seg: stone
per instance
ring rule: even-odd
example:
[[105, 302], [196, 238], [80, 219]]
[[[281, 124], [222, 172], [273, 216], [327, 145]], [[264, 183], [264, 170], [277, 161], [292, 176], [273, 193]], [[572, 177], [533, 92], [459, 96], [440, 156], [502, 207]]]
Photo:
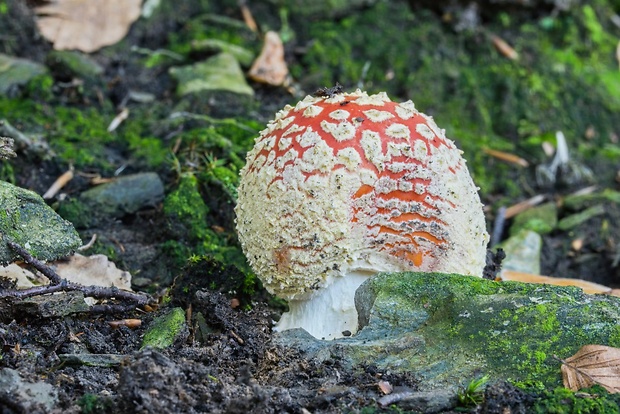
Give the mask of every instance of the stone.
[[120, 365], [128, 357], [124, 355], [112, 354], [101, 354], [81, 353], [79, 354], [58, 354], [59, 359], [64, 363], [70, 365], [78, 365], [94, 367], [115, 367]]
[[40, 318], [61, 318], [76, 313], [88, 312], [89, 306], [85, 301], [84, 294], [79, 291], [72, 291], [68, 292], [64, 292], [60, 294], [50, 295], [35, 296], [17, 301], [14, 305], [16, 310], [16, 314], [28, 315]]
[[252, 97], [254, 93], [253, 89], [247, 84], [243, 73], [236, 58], [231, 53], [221, 53], [202, 62], [199, 62], [192, 65], [179, 67], [174, 67], [170, 69], [170, 75], [178, 81], [177, 93], [181, 96], [193, 93], [213, 91], [224, 92], [228, 92]]
[[456, 390], [450, 389], [441, 389], [430, 391], [408, 391], [400, 393], [397, 392], [380, 398], [378, 402], [383, 408], [395, 405], [402, 410], [409, 410], [429, 414], [441, 412], [454, 408], [457, 404], [457, 394]]
[[48, 261], [69, 255], [83, 243], [71, 223], [65, 220], [49, 207], [39, 195], [33, 192], [13, 185], [4, 181], [0, 181], [0, 241], [0, 265], [6, 265], [19, 257], [5, 242], [12, 241], [22, 246], [37, 259]]
[[50, 52], [46, 58], [46, 63], [55, 76], [61, 79], [68, 80], [75, 77], [85, 79], [94, 79], [103, 74], [104, 70], [99, 64], [86, 54], [76, 51], [56, 50]]
[[349, 368], [363, 367], [370, 362], [380, 370], [396, 373], [409, 373], [419, 378], [420, 391], [465, 385], [482, 374], [488, 375], [491, 381], [509, 378], [513, 381], [538, 381], [550, 387], [561, 386], [560, 363], [555, 357], [566, 358], [574, 354], [581, 346], [594, 343], [616, 347], [620, 346], [620, 298], [584, 294], [580, 288], [493, 281], [467, 276], [432, 273], [383, 273], [370, 278], [356, 292], [356, 301], [361, 329], [355, 336], [329, 341], [317, 340], [299, 328], [275, 334], [274, 341], [280, 345], [296, 348], [310, 359], [325, 360], [338, 357]]
[[254, 59], [255, 55], [253, 52], [243, 47], [229, 43], [219, 39], [203, 39], [193, 41], [191, 45], [192, 50], [207, 53], [222, 53], [220, 52], [228, 53], [234, 56], [237, 61], [244, 67], [249, 67]]
[[550, 233], [557, 225], [557, 207], [554, 202], [549, 202], [529, 209], [515, 216], [513, 223], [510, 228], [510, 234], [513, 235], [524, 229], [532, 230], [541, 235]]
[[162, 181], [155, 172], [146, 172], [120, 177], [109, 183], [103, 184], [83, 192], [77, 199], [73, 199], [61, 204], [58, 211], [62, 216], [71, 221], [79, 228], [87, 228], [111, 218], [120, 218], [126, 215], [135, 213], [144, 208], [157, 206], [164, 199], [164, 189]]
[[542, 238], [537, 232], [530, 230], [524, 229], [502, 242], [500, 247], [505, 251], [506, 257], [502, 263], [502, 269], [506, 269], [526, 273], [538, 275], [540, 273]]
[[28, 60], [0, 54], [0, 95], [5, 95], [16, 90], [20, 86], [24, 85], [37, 76], [42, 75], [47, 73], [47, 69], [44, 65]]
[[57, 392], [52, 385], [44, 382], [28, 382], [23, 380], [18, 371], [8, 368], [0, 368], [0, 400], [5, 401], [12, 401], [12, 406], [7, 410], [2, 412], [27, 412], [31, 413], [40, 412], [50, 412], [58, 403], [58, 397]]
[[605, 207], [601, 204], [599, 204], [588, 208], [580, 212], [566, 217], [560, 220], [558, 224], [558, 229], [565, 231], [575, 228], [589, 220], [594, 217], [605, 214]]

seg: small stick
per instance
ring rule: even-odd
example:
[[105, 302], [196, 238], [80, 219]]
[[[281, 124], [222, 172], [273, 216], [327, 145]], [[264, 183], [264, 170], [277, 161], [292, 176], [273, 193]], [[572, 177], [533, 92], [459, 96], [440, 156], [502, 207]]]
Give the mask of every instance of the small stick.
[[63, 280], [60, 277], [54, 270], [47, 266], [42, 262], [34, 258], [31, 254], [18, 244], [10, 240], [6, 242], [10, 248], [14, 250], [17, 254], [23, 258], [25, 262], [33, 266], [40, 272], [49, 279], [52, 285], [57, 285], [61, 284]]
[[6, 243], [17, 253], [22, 257], [25, 262], [35, 268], [50, 280], [50, 284], [22, 290], [0, 290], [0, 298], [4, 297], [25, 298], [40, 295], [54, 293], [61, 291], [81, 291], [87, 297], [92, 297], [98, 299], [119, 299], [131, 301], [134, 305], [96, 305], [90, 308], [94, 312], [113, 312], [130, 310], [138, 306], [146, 305], [154, 300], [148, 295], [122, 290], [116, 287], [86, 286], [63, 279], [50, 267], [35, 258], [20, 245], [12, 241]]

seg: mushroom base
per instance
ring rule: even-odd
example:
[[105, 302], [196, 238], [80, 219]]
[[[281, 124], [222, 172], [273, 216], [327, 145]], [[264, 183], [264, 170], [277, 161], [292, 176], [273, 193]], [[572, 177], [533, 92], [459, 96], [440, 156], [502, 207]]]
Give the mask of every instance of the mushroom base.
[[342, 332], [356, 333], [358, 329], [358, 315], [354, 300], [357, 288], [375, 272], [355, 272], [334, 279], [330, 285], [318, 291], [307, 300], [292, 300], [288, 302], [289, 311], [284, 313], [274, 329], [276, 331], [282, 331], [295, 328], [302, 328], [318, 339], [330, 340], [347, 336]]

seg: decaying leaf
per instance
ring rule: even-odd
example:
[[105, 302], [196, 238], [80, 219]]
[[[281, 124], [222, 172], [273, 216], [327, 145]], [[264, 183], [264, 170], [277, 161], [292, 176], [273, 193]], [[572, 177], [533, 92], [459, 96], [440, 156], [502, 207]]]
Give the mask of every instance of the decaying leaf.
[[[83, 256], [79, 254], [74, 254], [66, 260], [62, 261], [53, 262], [52, 265], [60, 277], [69, 281], [81, 284], [85, 286], [105, 286], [103, 287], [115, 286], [120, 289], [131, 290], [131, 273], [118, 269], [114, 263], [110, 261], [106, 256], [102, 255]], [[32, 280], [36, 284], [47, 283], [47, 280], [42, 276], [33, 273], [14, 264], [4, 267], [0, 267], [0, 276], [10, 278], [18, 281], [18, 288], [25, 288], [34, 286]]]
[[496, 35], [491, 35], [491, 39], [496, 49], [504, 56], [511, 60], [518, 60], [519, 56], [518, 52], [511, 46], [505, 41]]
[[35, 8], [36, 12], [39, 16], [37, 20], [37, 25], [42, 35], [53, 43], [56, 50], [65, 50], [76, 49], [89, 53], [97, 50], [104, 46], [114, 44], [123, 38], [127, 33], [131, 24], [140, 17], [142, 0], [51, 0], [47, 5]]
[[501, 273], [501, 280], [506, 281], [517, 281], [527, 283], [531, 283], [546, 284], [560, 286], [573, 286], [580, 287], [586, 294], [610, 294], [612, 289], [606, 286], [580, 279], [560, 278], [533, 274], [504, 269]]
[[562, 361], [561, 369], [563, 378], [563, 383], [565, 387], [575, 391], [595, 385], [599, 385], [605, 388], [609, 393], [616, 393], [620, 392], [620, 349], [601, 345], [585, 345], [574, 355], [567, 359]]
[[495, 150], [487, 148], [483, 148], [483, 151], [487, 154], [493, 157], [512, 164], [518, 165], [522, 167], [528, 167], [530, 162], [514, 154], [509, 153], [502, 151]]
[[265, 34], [264, 45], [260, 55], [254, 62], [249, 72], [249, 77], [258, 82], [265, 83], [276, 86], [282, 85], [286, 79], [288, 72], [288, 68], [284, 59], [284, 49], [283, 44], [279, 36], [276, 32], [270, 31]]

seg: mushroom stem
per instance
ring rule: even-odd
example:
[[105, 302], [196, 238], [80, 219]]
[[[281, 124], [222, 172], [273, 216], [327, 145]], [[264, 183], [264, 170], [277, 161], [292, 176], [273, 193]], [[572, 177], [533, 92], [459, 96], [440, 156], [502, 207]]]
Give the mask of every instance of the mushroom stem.
[[338, 277], [327, 287], [318, 291], [307, 300], [292, 300], [288, 301], [289, 311], [283, 314], [275, 329], [277, 331], [282, 331], [294, 328], [303, 328], [316, 338], [328, 340], [344, 337], [343, 332], [347, 331], [354, 335], [358, 329], [358, 315], [354, 299], [357, 288], [374, 273], [361, 270]]

